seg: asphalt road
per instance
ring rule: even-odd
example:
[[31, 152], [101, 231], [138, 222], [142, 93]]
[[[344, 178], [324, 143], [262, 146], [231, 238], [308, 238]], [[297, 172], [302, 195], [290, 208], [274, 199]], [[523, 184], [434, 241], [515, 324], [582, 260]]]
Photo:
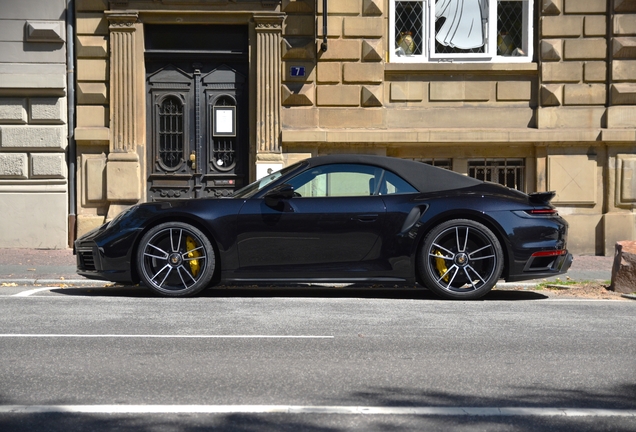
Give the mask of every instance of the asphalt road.
[[463, 302], [438, 301], [420, 291], [356, 290], [212, 290], [202, 297], [190, 299], [158, 299], [145, 290], [132, 288], [52, 289], [17, 287], [0, 291], [0, 430], [145, 430], [312, 431], [369, 430], [604, 430], [631, 431], [636, 429], [636, 302], [612, 301], [551, 300], [529, 292], [500, 293], [483, 301]]

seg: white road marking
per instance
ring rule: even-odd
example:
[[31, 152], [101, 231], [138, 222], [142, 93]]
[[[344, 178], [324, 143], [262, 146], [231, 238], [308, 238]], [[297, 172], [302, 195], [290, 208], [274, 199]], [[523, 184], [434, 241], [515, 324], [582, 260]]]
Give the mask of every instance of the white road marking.
[[14, 297], [27, 297], [42, 291], [47, 291], [55, 287], [47, 287], [45, 288], [40, 288], [23, 291], [19, 293], [12, 295]]
[[137, 334], [0, 334], [0, 338], [172, 338], [195, 339], [256, 339], [260, 338], [269, 339], [333, 339], [335, 336], [323, 335], [177, 335]]
[[343, 406], [260, 405], [0, 405], [0, 413], [28, 414], [33, 413], [79, 413], [102, 414], [180, 414], [193, 413], [216, 414], [257, 414], [276, 413], [299, 414], [334, 414], [357, 415], [415, 415], [438, 416], [551, 416], [574, 417], [636, 417], [636, 410], [581, 408], [521, 407], [435, 407], [421, 406], [417, 407]]

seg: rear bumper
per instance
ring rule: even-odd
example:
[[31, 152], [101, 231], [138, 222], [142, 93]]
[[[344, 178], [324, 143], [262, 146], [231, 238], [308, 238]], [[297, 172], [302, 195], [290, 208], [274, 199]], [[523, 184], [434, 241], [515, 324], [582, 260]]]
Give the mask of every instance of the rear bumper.
[[512, 282], [535, 279], [551, 278], [566, 273], [570, 267], [573, 261], [573, 256], [569, 252], [564, 255], [548, 258], [544, 257], [531, 258], [526, 264], [522, 273], [509, 275], [505, 280], [508, 282]]

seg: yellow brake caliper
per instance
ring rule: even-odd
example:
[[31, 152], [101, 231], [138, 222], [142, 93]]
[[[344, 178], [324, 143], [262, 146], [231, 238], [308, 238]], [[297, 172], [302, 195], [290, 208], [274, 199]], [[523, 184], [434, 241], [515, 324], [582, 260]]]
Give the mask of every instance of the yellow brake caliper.
[[448, 269], [446, 265], [445, 260], [443, 257], [444, 255], [438, 250], [436, 250], [435, 255], [441, 257], [439, 258], [435, 258], [436, 263], [436, 267], [440, 276], [440, 277], [444, 276], [443, 278], [445, 282], [448, 282], [449, 278], [449, 277], [448, 273], [447, 275]]
[[[188, 258], [197, 258], [201, 255], [199, 251], [195, 250], [197, 246], [193, 238], [187, 235], [186, 240], [186, 245], [188, 252]], [[200, 270], [199, 259], [194, 259], [189, 261], [189, 263], [193, 276], [196, 277]]]

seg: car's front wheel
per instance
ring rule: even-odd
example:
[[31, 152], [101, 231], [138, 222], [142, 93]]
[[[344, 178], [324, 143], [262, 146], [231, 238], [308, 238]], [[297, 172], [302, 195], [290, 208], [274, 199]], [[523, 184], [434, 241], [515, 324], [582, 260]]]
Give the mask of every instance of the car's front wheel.
[[142, 237], [136, 255], [138, 272], [141, 280], [145, 285], [161, 295], [176, 297], [182, 297], [196, 294], [208, 286], [214, 274], [216, 263], [216, 259], [213, 246], [207, 237], [197, 228], [189, 224], [178, 222], [168, 222], [153, 227]]
[[426, 286], [442, 298], [451, 299], [473, 299], [480, 298], [491, 290], [497, 282], [501, 274], [503, 266], [503, 253], [502, 248], [497, 238], [490, 229], [480, 223], [471, 220], [457, 219], [445, 222], [433, 228], [425, 237], [420, 254], [419, 265], [420, 274]]

